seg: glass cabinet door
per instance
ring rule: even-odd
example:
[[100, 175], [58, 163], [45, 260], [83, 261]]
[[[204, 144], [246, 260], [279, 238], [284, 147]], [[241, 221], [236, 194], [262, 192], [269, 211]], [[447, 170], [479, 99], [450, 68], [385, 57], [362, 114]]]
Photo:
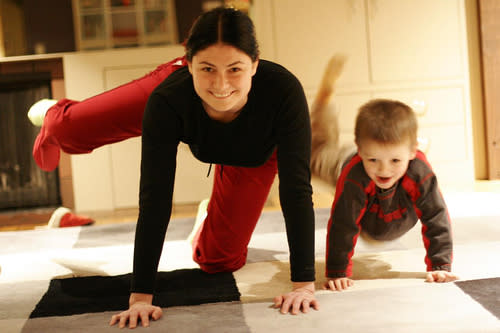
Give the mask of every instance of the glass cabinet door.
[[157, 45], [177, 43], [177, 27], [174, 0], [73, 0], [77, 43], [80, 50], [131, 47], [145, 45]]
[[113, 47], [124, 47], [137, 46], [139, 43], [139, 32], [137, 22], [137, 4], [135, 0], [110, 0], [110, 28]]
[[86, 49], [101, 48], [106, 46], [106, 22], [103, 10], [104, 6], [104, 0], [79, 0], [80, 16], [79, 15], [80, 33], [80, 37], [81, 43]]
[[171, 8], [169, 6], [169, 1], [165, 0], [143, 0], [144, 2], [143, 12], [144, 26], [144, 39], [146, 44], [162, 44], [170, 41], [170, 36], [173, 32], [169, 30], [169, 20], [172, 20]]

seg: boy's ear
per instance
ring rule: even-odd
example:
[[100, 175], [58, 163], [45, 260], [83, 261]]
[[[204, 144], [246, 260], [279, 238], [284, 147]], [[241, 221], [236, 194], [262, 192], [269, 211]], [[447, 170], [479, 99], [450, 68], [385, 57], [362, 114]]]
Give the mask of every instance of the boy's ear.
[[361, 153], [360, 145], [357, 143], [355, 143], [356, 146], [356, 150], [359, 156]]
[[410, 160], [412, 160], [416, 157], [417, 151], [417, 145], [414, 145], [411, 149]]

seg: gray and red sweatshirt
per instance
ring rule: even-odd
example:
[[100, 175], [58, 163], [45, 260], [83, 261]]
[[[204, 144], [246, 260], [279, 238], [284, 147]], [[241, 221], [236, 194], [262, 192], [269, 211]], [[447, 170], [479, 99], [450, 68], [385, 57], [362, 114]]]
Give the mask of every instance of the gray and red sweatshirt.
[[352, 275], [352, 258], [358, 237], [361, 229], [376, 240], [395, 240], [410, 230], [420, 220], [422, 224], [422, 232], [423, 242], [426, 250], [425, 263], [428, 271], [441, 270], [451, 271], [452, 258], [452, 237], [450, 220], [446, 205], [438, 186], [437, 178], [423, 153], [418, 151], [415, 159], [410, 161], [407, 172], [391, 189], [385, 190], [378, 188], [365, 171], [360, 156], [356, 154], [346, 161], [337, 183], [335, 198], [332, 208], [328, 226], [326, 260], [326, 276], [331, 278], [340, 277], [348, 277]]

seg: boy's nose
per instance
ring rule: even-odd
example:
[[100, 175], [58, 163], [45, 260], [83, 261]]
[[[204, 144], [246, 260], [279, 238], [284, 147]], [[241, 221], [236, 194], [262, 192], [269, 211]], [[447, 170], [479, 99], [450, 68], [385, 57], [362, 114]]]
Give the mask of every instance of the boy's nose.
[[388, 172], [389, 170], [389, 165], [387, 163], [381, 162], [378, 165], [378, 171], [379, 175], [384, 176], [384, 174]]

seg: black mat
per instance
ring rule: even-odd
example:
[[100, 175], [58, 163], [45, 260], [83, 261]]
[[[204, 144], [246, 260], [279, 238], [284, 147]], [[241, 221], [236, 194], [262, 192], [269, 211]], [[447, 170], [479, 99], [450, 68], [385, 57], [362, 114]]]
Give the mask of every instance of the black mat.
[[498, 318], [500, 319], [500, 278], [487, 278], [489, 279], [468, 280], [455, 282], [457, 286], [479, 303], [485, 308]]
[[[30, 318], [71, 315], [96, 312], [127, 310], [130, 291], [131, 273], [122, 275], [101, 277], [103, 276], [83, 277], [51, 280], [48, 290], [44, 295], [31, 314]], [[196, 305], [205, 303], [239, 301], [240, 295], [232, 273], [225, 273], [209, 274], [197, 269], [182, 269], [169, 272], [159, 272], [157, 280], [157, 286], [153, 304], [162, 307], [189, 305]]]

